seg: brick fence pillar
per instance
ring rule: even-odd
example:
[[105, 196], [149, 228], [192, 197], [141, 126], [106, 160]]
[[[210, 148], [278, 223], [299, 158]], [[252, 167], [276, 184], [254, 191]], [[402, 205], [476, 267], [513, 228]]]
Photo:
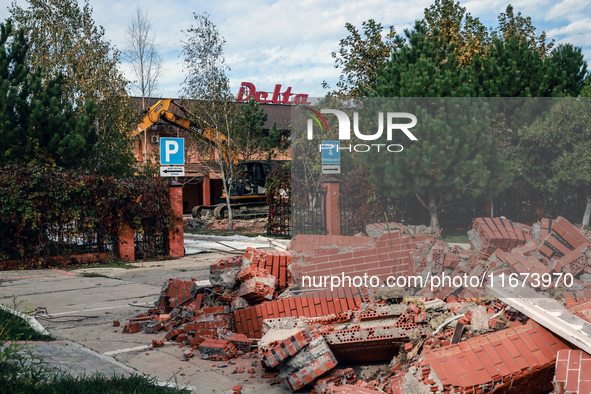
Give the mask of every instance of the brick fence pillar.
[[203, 180], [202, 189], [202, 203], [201, 205], [207, 206], [211, 205], [211, 181], [209, 177], [210, 176], [205, 176]]
[[134, 231], [131, 227], [127, 222], [123, 222], [120, 228], [119, 233], [119, 239], [118, 243], [119, 253], [119, 258], [124, 261], [135, 261], [134, 238]]
[[326, 178], [323, 183], [323, 187], [326, 191], [326, 226], [328, 235], [341, 235], [340, 205], [340, 185], [338, 180], [334, 178]]
[[172, 214], [173, 227], [169, 234], [169, 257], [184, 257], [184, 240], [183, 217], [183, 201], [182, 184], [175, 181], [172, 181], [169, 189]]

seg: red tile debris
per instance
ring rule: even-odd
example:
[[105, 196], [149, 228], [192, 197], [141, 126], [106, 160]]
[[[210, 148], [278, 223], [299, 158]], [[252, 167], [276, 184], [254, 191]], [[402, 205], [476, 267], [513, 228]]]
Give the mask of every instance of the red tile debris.
[[[472, 229], [476, 234], [482, 243], [478, 254], [480, 258], [487, 258], [498, 249], [509, 251], [516, 247], [523, 246], [530, 238], [528, 226], [514, 223], [506, 218], [477, 218], [473, 220]], [[474, 250], [475, 246], [474, 243], [471, 239], [471, 245]]]
[[342, 369], [334, 369], [327, 373], [321, 376], [314, 384], [314, 389], [319, 393], [326, 393], [328, 388], [329, 387], [342, 386], [351, 383], [355, 380], [355, 377], [353, 368], [344, 368]]
[[312, 337], [308, 329], [303, 329], [285, 339], [271, 345], [261, 350], [260, 358], [264, 365], [269, 368], [273, 368], [274, 367], [287, 358], [296, 354], [312, 341]]
[[157, 303], [157, 308], [164, 313], [169, 313], [174, 308], [182, 305], [189, 301], [192, 301], [191, 290], [194, 280], [186, 281], [175, 279], [169, 279], [166, 283], [161, 292], [161, 296]]
[[547, 376], [552, 374], [558, 350], [570, 348], [567, 344], [536, 323], [531, 321], [519, 327], [505, 329], [463, 341], [459, 344], [423, 352], [421, 363], [423, 378], [435, 376], [442, 384], [432, 383], [431, 387], [437, 387], [440, 392], [466, 392], [470, 388], [481, 387], [487, 392], [503, 389], [509, 390], [526, 387], [531, 392], [543, 392], [552, 388]]
[[311, 293], [284, 299], [266, 302], [262, 304], [238, 310], [234, 312], [234, 319], [236, 326], [236, 332], [245, 334], [251, 338], [260, 338], [262, 335], [262, 320], [267, 319], [292, 316], [293, 317], [301, 316], [314, 317], [337, 314], [351, 310], [357, 309], [367, 297], [357, 289], [344, 288], [336, 290], [332, 293], [328, 290]]
[[[389, 275], [412, 275], [415, 271], [416, 263], [422, 256], [433, 242], [433, 238], [426, 235], [419, 235], [415, 237], [402, 236], [400, 231], [393, 231], [389, 233], [385, 233], [378, 238], [374, 238], [372, 243], [365, 245], [358, 245], [354, 247], [328, 247], [314, 250], [314, 254], [307, 256], [303, 255], [296, 259], [292, 264], [296, 278], [300, 284], [310, 286], [302, 282], [302, 276], [319, 277], [330, 275], [340, 275], [345, 274], [350, 276], [361, 275], [376, 276], [384, 281]], [[304, 242], [306, 238], [298, 236], [294, 238], [293, 242], [297, 249], [297, 242]], [[338, 237], [338, 240], [346, 244], [352, 244], [347, 239], [356, 237]], [[299, 246], [299, 250], [308, 250], [311, 246]]]
[[[591, 286], [583, 281], [591, 272], [588, 258], [591, 233], [578, 229], [561, 216], [554, 220], [544, 219], [532, 226], [516, 223], [504, 218], [475, 218], [469, 234], [473, 251], [437, 240], [434, 233], [417, 226], [381, 223], [367, 226], [367, 236], [299, 235], [293, 239], [290, 252], [281, 252], [248, 248], [244, 255], [220, 259], [210, 266], [210, 287], [204, 289], [194, 280], [167, 279], [155, 308], [131, 319], [123, 328], [124, 333], [147, 332], [165, 338], [152, 340], [152, 348], [163, 346], [165, 340], [177, 341], [182, 349], [178, 355], [195, 363], [194, 351], [198, 349], [203, 359], [226, 361], [241, 355], [252, 357], [252, 345], [258, 345], [258, 360], [267, 370], [261, 376], [277, 376], [294, 392], [312, 384], [316, 393], [404, 393], [404, 388], [421, 387], [421, 391], [477, 393], [496, 392], [541, 392], [551, 390], [553, 383], [557, 393], [591, 392], [591, 358], [524, 315], [498, 300], [480, 298], [491, 274], [514, 274], [528, 273], [573, 275], [573, 287], [553, 284], [539, 289], [544, 297], [562, 298], [571, 313], [591, 322]], [[404, 288], [404, 295], [380, 294], [380, 288], [341, 286], [333, 290], [301, 288], [303, 275], [319, 276], [338, 274], [377, 276], [382, 281], [389, 275], [468, 275], [484, 279], [476, 288], [448, 285], [432, 290], [429, 285]], [[363, 378], [355, 376], [352, 368], [336, 368], [339, 363], [362, 363], [377, 361], [392, 361], [381, 373]], [[236, 366], [233, 373], [244, 373], [249, 367]], [[255, 367], [246, 371], [253, 380], [258, 373]], [[520, 281], [535, 287], [535, 280], [526, 277]]]
[[558, 350], [556, 365], [556, 372], [554, 378], [554, 389], [557, 394], [591, 393], [591, 355], [580, 350], [572, 349]]
[[199, 349], [201, 353], [202, 357], [207, 356], [209, 360], [218, 361], [226, 361], [238, 355], [238, 351], [235, 346], [226, 340], [216, 339], [212, 338], [208, 338], [199, 345]]

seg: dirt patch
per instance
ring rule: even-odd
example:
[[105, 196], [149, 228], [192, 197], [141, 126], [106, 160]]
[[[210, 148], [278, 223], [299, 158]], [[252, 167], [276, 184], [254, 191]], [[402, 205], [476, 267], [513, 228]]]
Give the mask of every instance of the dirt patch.
[[228, 230], [228, 219], [184, 219], [184, 230], [189, 233], [202, 234], [227, 235], [265, 235], [267, 231], [267, 218], [260, 218], [262, 219], [238, 220], [233, 220], [233, 230]]

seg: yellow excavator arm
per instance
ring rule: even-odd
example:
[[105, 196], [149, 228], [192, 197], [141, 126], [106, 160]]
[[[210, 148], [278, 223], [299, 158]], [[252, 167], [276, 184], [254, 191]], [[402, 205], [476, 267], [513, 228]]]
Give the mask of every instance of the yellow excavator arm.
[[202, 128], [192, 122], [185, 117], [180, 117], [169, 110], [171, 105], [176, 105], [188, 118], [189, 114], [187, 110], [173, 99], [164, 99], [157, 102], [157, 103], [145, 110], [144, 114], [133, 135], [136, 136], [151, 126], [159, 120], [163, 120], [167, 123], [172, 124], [199, 136], [212, 146], [219, 149], [220, 153], [229, 162], [235, 164], [239, 162], [235, 154], [229, 149], [226, 137], [214, 128], [207, 125], [205, 128]]

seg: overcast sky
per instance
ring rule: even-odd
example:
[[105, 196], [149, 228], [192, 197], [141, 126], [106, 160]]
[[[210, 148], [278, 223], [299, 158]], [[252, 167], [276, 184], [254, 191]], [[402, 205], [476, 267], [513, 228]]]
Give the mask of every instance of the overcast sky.
[[[275, 85], [292, 86], [292, 93], [306, 93], [312, 96], [324, 96], [322, 82], [326, 80], [333, 87], [338, 79], [339, 70], [335, 69], [331, 53], [338, 49], [339, 40], [348, 35], [343, 24], [350, 22], [357, 26], [371, 18], [385, 25], [393, 25], [400, 34], [422, 16], [425, 9], [433, 0], [353, 0], [349, 1], [285, 0], [222, 0], [217, 2], [192, 0], [160, 1], [142, 0], [140, 7], [146, 11], [153, 26], [157, 50], [164, 59], [164, 70], [159, 82], [158, 96], [163, 97], [178, 97], [184, 77], [181, 50], [185, 37], [182, 31], [193, 24], [193, 12], [207, 12], [226, 40], [225, 59], [231, 70], [229, 74], [233, 92], [237, 93], [241, 81], [254, 83], [257, 90], [272, 91]], [[568, 42], [582, 47], [587, 61], [591, 61], [591, 0], [517, 0], [512, 2], [515, 11], [531, 17], [539, 32], [543, 30], [558, 43]], [[125, 49], [126, 30], [135, 7], [133, 1], [90, 0], [96, 22], [104, 27], [106, 37], [117, 49]], [[503, 0], [472, 0], [460, 2], [474, 16], [479, 17], [487, 27], [497, 27], [497, 17], [510, 2]], [[3, 21], [9, 14], [4, 6], [0, 11], [0, 17]], [[122, 68], [131, 79], [130, 71], [123, 63]], [[24, 0], [17, 0], [17, 4], [24, 5]]]

